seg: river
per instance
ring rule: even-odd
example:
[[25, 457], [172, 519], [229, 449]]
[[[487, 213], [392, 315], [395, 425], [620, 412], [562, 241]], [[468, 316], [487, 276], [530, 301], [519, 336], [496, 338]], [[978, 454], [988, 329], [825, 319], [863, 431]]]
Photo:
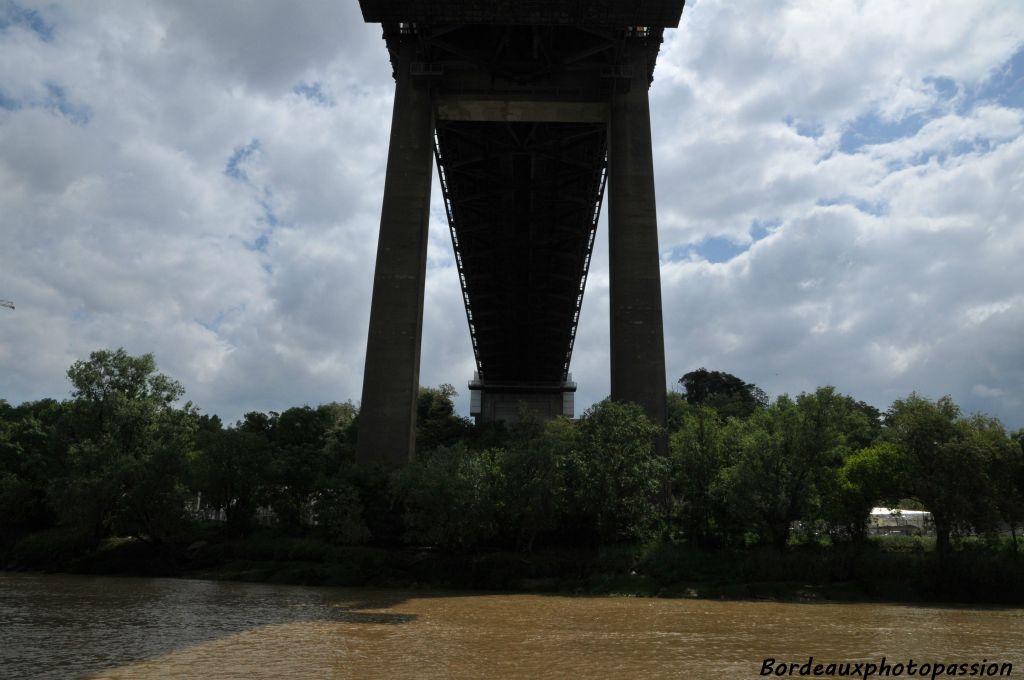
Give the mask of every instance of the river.
[[782, 663], [828, 663], [926, 663], [933, 664], [1012, 663], [1016, 675], [1024, 675], [1024, 609], [894, 605], [751, 602], [314, 588], [210, 581], [0, 573], [0, 676], [4, 678], [243, 678], [630, 678], [757, 679], [767, 657]]

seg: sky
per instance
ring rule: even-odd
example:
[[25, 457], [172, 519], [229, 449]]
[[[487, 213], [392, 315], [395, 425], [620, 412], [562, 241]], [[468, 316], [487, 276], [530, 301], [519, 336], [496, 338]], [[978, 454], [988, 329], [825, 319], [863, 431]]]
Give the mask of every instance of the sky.
[[[193, 404], [232, 423], [244, 413], [359, 399], [394, 86], [380, 26], [363, 24], [356, 0], [0, 2], [0, 298], [14, 301], [16, 310], [0, 308], [0, 397], [11, 403], [71, 395], [66, 368], [99, 348], [154, 354], [161, 371], [182, 382]], [[950, 394], [966, 413], [987, 412], [1015, 429], [1024, 422], [1024, 2], [987, 0], [897, 3], [889, 0], [689, 0], [679, 29], [666, 31], [651, 92], [668, 385], [697, 367], [730, 372], [776, 396], [828, 385], [883, 409], [914, 391], [932, 398]], [[434, 173], [420, 384], [455, 384], [459, 411], [466, 414], [473, 360], [450, 239]], [[602, 216], [572, 363], [578, 414], [609, 392], [607, 226]]]

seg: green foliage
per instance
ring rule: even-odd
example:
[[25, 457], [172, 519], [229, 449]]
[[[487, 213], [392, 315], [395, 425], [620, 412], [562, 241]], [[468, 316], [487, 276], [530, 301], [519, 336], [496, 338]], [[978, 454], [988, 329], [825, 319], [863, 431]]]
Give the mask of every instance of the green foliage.
[[853, 406], [852, 400], [835, 392], [834, 388], [824, 387], [811, 394], [801, 394], [795, 401], [784, 395], [768, 408], [754, 413], [748, 421], [732, 423], [730, 463], [723, 471], [719, 488], [734, 516], [734, 521], [757, 533], [761, 541], [782, 548], [788, 544], [791, 524], [798, 520], [811, 523], [823, 516], [822, 503], [843, 461], [850, 453], [850, 432], [859, 430], [865, 417]]
[[496, 536], [498, 527], [500, 479], [504, 450], [471, 451], [459, 445], [451, 448], [442, 447], [420, 457], [397, 473], [394, 479], [394, 492], [402, 501], [406, 541], [413, 544], [438, 546], [451, 549], [465, 550], [481, 546]]
[[998, 505], [993, 492], [995, 488], [988, 474], [1001, 451], [1008, 450], [1009, 439], [998, 421], [980, 416], [963, 418], [958, 407], [949, 396], [933, 401], [912, 393], [907, 399], [896, 400], [886, 415], [886, 436], [897, 446], [900, 453], [898, 470], [906, 485], [906, 495], [920, 501], [932, 514], [936, 529], [937, 549], [942, 556], [951, 552], [951, 534], [973, 528], [981, 532], [993, 530], [998, 516]]
[[[96, 352], [69, 368], [73, 400], [32, 402], [13, 407], [0, 399], [0, 553], [6, 564], [41, 567], [73, 564], [93, 569], [128, 558], [141, 564], [200, 538], [243, 543], [267, 533], [254, 527], [257, 508], [272, 507], [281, 523], [269, 545], [289, 537], [287, 555], [274, 550], [273, 560], [329, 561], [403, 543], [445, 550], [404, 550], [411, 570], [434, 582], [453, 573], [450, 583], [515, 586], [519, 579], [547, 578], [540, 567], [553, 546], [591, 560], [571, 578], [585, 587], [651, 593], [658, 584], [694, 577], [713, 579], [722, 562], [705, 548], [736, 556], [729, 579], [860, 578], [877, 585], [891, 576], [895, 565], [918, 565], [929, 592], [980, 598], [974, 572], [1011, 588], [1008, 564], [1016, 564], [1017, 532], [1024, 519], [1024, 430], [1008, 435], [997, 419], [963, 416], [949, 397], [934, 402], [914, 394], [895, 402], [882, 420], [877, 409], [828, 387], [770, 404], [756, 387], [724, 373], [699, 370], [683, 377], [686, 394], [669, 394], [670, 457], [658, 456], [655, 444], [666, 434], [648, 420], [639, 406], [604, 400], [579, 419], [539, 420], [524, 409], [513, 422], [477, 428], [455, 413], [451, 385], [419, 392], [417, 460], [398, 470], [354, 464], [357, 409], [350, 402], [291, 408], [279, 414], [252, 412], [231, 428], [178, 402], [183, 387], [157, 371], [152, 355], [134, 357], [121, 350]], [[937, 539], [866, 540], [868, 514], [874, 504], [929, 509], [939, 529]], [[374, 579], [375, 567], [295, 565], [293, 578], [355, 583]], [[195, 505], [224, 512], [228, 522], [190, 525], [184, 512]], [[480, 556], [487, 549], [530, 552], [511, 565], [506, 551]], [[562, 574], [575, 570], [574, 557], [556, 559]], [[943, 565], [929, 572], [933, 543]], [[1012, 541], [996, 534], [1001, 523], [1009, 524]], [[952, 576], [974, 584], [960, 593]]]
[[716, 411], [709, 406], [702, 405], [681, 410], [678, 421], [670, 441], [673, 487], [674, 494], [678, 504], [678, 515], [683, 535], [699, 545], [709, 545], [714, 543], [718, 532], [718, 505], [714, 490], [724, 464], [724, 451], [723, 426]]
[[93, 352], [88, 361], [76, 361], [67, 371], [74, 388], [67, 418], [74, 438], [68, 450], [67, 467], [50, 487], [51, 502], [61, 515], [62, 523], [91, 531], [96, 540], [113, 532], [132, 534], [154, 542], [161, 542], [181, 528], [184, 516], [186, 458], [193, 445], [198, 416], [189, 403], [179, 409], [172, 405], [185, 392], [179, 383], [156, 371], [155, 359], [149, 353], [135, 358], [122, 350]]
[[520, 549], [531, 550], [538, 536], [551, 532], [558, 528], [559, 497], [562, 490], [561, 459], [563, 452], [574, 450], [578, 436], [577, 427], [571, 419], [563, 418], [541, 421], [524, 410], [517, 421], [512, 425], [510, 441], [501, 460], [502, 472], [498, 478], [503, 482], [497, 491], [502, 515], [503, 532]]
[[331, 532], [346, 541], [357, 540], [355, 536], [339, 529], [340, 509], [350, 495], [347, 486], [337, 487], [335, 477], [341, 467], [351, 465], [354, 458], [357, 409], [350, 403], [329, 403], [314, 408], [307, 406], [290, 408], [281, 413], [249, 412], [235, 427], [205, 439], [196, 467], [198, 481], [208, 494], [209, 506], [226, 510], [229, 522], [238, 531], [245, 531], [249, 526], [257, 505], [268, 505], [283, 526], [298, 530], [316, 522], [318, 504], [335, 509], [323, 512], [336, 524]]
[[317, 410], [324, 428], [323, 439], [324, 452], [330, 461], [332, 466], [336, 466], [353, 462], [355, 458], [355, 451], [358, 409], [350, 402], [341, 403], [334, 402], [319, 406]]
[[898, 501], [899, 491], [905, 486], [904, 481], [899, 475], [899, 450], [891, 443], [881, 442], [875, 445], [860, 450], [846, 458], [834, 478], [832, 485], [826, 489], [825, 505], [822, 515], [831, 528], [833, 538], [849, 538], [855, 541], [866, 540], [870, 510], [881, 502], [894, 507]]
[[1014, 553], [1018, 550], [1018, 530], [1024, 522], [1024, 428], [1014, 433], [1007, 443], [998, 446], [992, 461], [992, 478], [995, 484], [996, 503], [1001, 516], [1010, 528]]
[[271, 459], [270, 443], [265, 433], [233, 428], [225, 430], [212, 430], [200, 431], [197, 437], [197, 448], [190, 460], [191, 478], [191, 488], [198, 493], [201, 502], [204, 506], [225, 512], [228, 531], [233, 534], [243, 534], [251, 528], [262, 490], [262, 484]]
[[6, 558], [4, 568], [40, 570], [69, 569], [95, 546], [95, 542], [91, 536], [84, 535], [72, 528], [66, 527], [55, 527], [29, 534], [15, 543]]
[[732, 374], [701, 368], [686, 374], [678, 381], [684, 388], [686, 401], [692, 405], [705, 405], [717, 411], [723, 418], [734, 417], [747, 418], [757, 409], [768, 406], [767, 395], [754, 384], [747, 383]]
[[14, 473], [3, 471], [0, 475], [0, 528], [23, 527], [30, 525], [35, 501], [34, 491], [29, 481]]
[[0, 411], [0, 476], [3, 480], [0, 484], [0, 532], [11, 531], [39, 530], [54, 525], [54, 515], [47, 502], [46, 491], [55, 476], [61, 473], [65, 465], [66, 445], [60, 425], [66, 409], [63, 405], [51, 399], [35, 402], [28, 402], [17, 407], [4, 406]]
[[564, 498], [569, 515], [573, 515], [603, 543], [646, 540], [658, 532], [669, 481], [669, 463], [655, 453], [655, 442], [661, 430], [650, 421], [638, 405], [605, 400], [589, 408], [580, 420], [577, 447], [566, 454], [562, 462], [566, 483]]
[[329, 478], [323, 488], [316, 495], [314, 504], [315, 512], [315, 519], [328, 540], [335, 544], [346, 545], [358, 545], [370, 539], [370, 533], [363, 516], [363, 505], [361, 501], [356, 473], [351, 465], [347, 465]]
[[416, 446], [418, 452], [426, 452], [442, 446], [449, 447], [461, 441], [465, 440], [472, 426], [469, 421], [456, 415], [453, 399], [458, 394], [451, 384], [443, 384], [437, 388], [420, 387], [417, 403], [417, 423]]
[[295, 529], [309, 524], [312, 518], [312, 499], [315, 492], [335, 469], [325, 452], [326, 428], [322, 414], [308, 406], [289, 408], [279, 415], [269, 436], [272, 448], [272, 454], [264, 476], [264, 495], [282, 524]]

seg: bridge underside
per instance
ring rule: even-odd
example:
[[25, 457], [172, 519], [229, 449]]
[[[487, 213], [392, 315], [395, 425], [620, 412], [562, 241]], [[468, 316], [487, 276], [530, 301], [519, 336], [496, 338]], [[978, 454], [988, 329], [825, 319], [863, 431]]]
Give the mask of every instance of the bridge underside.
[[[362, 460], [411, 456], [415, 423], [405, 406], [417, 389], [430, 174], [424, 160], [432, 151], [440, 176], [476, 362], [472, 412], [484, 420], [514, 417], [518, 402], [543, 415], [572, 414], [573, 384], [569, 368], [606, 178], [610, 187], [612, 397], [641, 403], [658, 422], [664, 421], [664, 364], [647, 93], [663, 28], [678, 25], [683, 0], [438, 0], [360, 0], [365, 20], [382, 23], [397, 85], [364, 382], [359, 445]], [[421, 135], [424, 129], [434, 132], [426, 148]]]
[[471, 382], [471, 414], [483, 421], [515, 419], [522, 407], [540, 416], [574, 415], [574, 387], [569, 368], [605, 183], [610, 93], [630, 81], [616, 68], [628, 38], [620, 31], [560, 23], [528, 24], [526, 16], [521, 23], [416, 26], [422, 58], [421, 77], [435, 92], [435, 149], [475, 356], [476, 374]]
[[[571, 356], [604, 185], [607, 125], [599, 123], [521, 122], [436, 121], [437, 159], [462, 285], [477, 366], [476, 390], [490, 385], [490, 391], [519, 395], [507, 398], [510, 402], [532, 392], [558, 394], [552, 399], [528, 400], [546, 415], [555, 415], [547, 404], [554, 403], [561, 415], [571, 403], [561, 398], [568, 387]], [[475, 412], [488, 419], [507, 415], [489, 410], [483, 400]]]

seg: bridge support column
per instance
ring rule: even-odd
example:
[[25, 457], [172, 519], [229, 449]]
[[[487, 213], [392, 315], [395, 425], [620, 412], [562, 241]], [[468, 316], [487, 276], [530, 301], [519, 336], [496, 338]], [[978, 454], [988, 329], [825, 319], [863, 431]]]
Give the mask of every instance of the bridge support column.
[[634, 75], [612, 95], [608, 159], [609, 240], [611, 397], [618, 401], [627, 401], [639, 403], [655, 423], [662, 426], [666, 425], [666, 383], [659, 258], [648, 90], [648, 68], [641, 62], [632, 64]]
[[395, 68], [396, 86], [374, 281], [359, 422], [357, 460], [362, 463], [402, 464], [412, 459], [415, 443], [416, 407], [419, 385], [419, 372], [432, 168], [432, 106], [429, 92], [425, 85], [417, 88], [410, 74], [416, 44], [409, 41], [401, 44]]

